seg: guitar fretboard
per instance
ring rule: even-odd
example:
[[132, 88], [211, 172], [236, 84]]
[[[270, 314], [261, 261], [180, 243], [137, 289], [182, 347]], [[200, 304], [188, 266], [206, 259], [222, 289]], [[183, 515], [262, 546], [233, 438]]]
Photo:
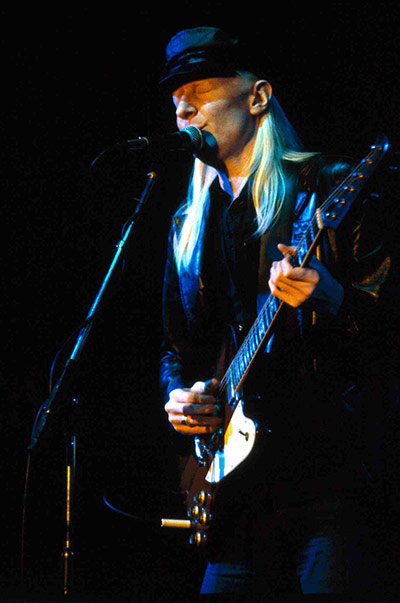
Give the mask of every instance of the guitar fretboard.
[[235, 398], [235, 393], [240, 389], [241, 383], [246, 375], [252, 361], [261, 345], [265, 339], [275, 318], [277, 318], [279, 307], [282, 303], [278, 298], [270, 295], [260, 312], [256, 320], [241, 346], [230, 366], [226, 376], [229, 383], [228, 387], [229, 397], [231, 399]]

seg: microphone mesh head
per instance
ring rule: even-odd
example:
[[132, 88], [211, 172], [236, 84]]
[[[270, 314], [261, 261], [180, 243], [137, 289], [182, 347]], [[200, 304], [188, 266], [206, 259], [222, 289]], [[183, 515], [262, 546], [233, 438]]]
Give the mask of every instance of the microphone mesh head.
[[194, 126], [189, 126], [181, 130], [181, 133], [187, 133], [191, 141], [191, 145], [194, 152], [201, 151], [203, 144], [203, 135], [201, 131], [198, 127]]

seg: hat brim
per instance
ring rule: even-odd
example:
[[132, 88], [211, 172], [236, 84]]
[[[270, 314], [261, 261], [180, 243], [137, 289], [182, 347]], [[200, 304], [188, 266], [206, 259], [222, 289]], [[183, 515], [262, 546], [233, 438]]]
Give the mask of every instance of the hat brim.
[[161, 79], [160, 84], [164, 88], [171, 92], [177, 89], [187, 83], [198, 80], [219, 77], [233, 77], [237, 75], [237, 70], [230, 68], [212, 68], [208, 67], [203, 69], [190, 69], [182, 70], [175, 74], [172, 73]]

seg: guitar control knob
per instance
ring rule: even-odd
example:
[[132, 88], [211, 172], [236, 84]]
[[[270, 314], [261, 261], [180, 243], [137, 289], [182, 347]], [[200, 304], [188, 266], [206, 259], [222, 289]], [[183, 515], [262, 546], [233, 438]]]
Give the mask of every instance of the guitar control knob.
[[206, 493], [204, 490], [200, 490], [202, 491], [197, 492], [194, 497], [195, 502], [199, 504], [200, 506], [204, 506], [206, 502], [206, 501], [210, 499], [210, 494]]
[[198, 522], [203, 526], [206, 526], [209, 522], [211, 519], [211, 515], [210, 513], [209, 515], [205, 509], [202, 509], [200, 513], [198, 518]]
[[205, 543], [207, 539], [207, 535], [203, 532], [197, 531], [190, 537], [190, 544], [194, 544], [196, 546], [200, 546]]
[[198, 505], [195, 505], [189, 509], [188, 512], [188, 516], [197, 521], [200, 513], [200, 509]]

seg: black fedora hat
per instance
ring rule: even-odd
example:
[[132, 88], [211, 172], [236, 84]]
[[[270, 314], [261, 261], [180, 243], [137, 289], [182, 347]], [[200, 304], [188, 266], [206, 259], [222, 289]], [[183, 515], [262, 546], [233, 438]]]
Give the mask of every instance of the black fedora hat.
[[232, 37], [217, 27], [197, 27], [192, 29], [186, 29], [179, 32], [171, 38], [166, 48], [166, 60], [165, 75], [161, 81], [168, 89], [173, 90], [187, 82], [208, 77], [230, 77], [235, 75], [238, 70], [257, 72], [256, 62], [247, 45]]

